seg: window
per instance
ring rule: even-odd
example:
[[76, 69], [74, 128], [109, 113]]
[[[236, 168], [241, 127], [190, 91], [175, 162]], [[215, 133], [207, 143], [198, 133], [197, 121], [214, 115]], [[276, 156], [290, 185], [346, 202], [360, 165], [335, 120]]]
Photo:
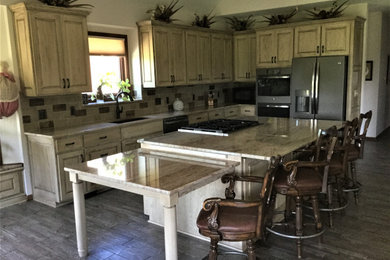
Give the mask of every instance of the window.
[[112, 83], [112, 87], [104, 86], [101, 89], [104, 95], [108, 95], [111, 93], [117, 93], [119, 89], [116, 85], [116, 83], [129, 77], [127, 45], [127, 35], [101, 33], [93, 32], [89, 32], [88, 36], [91, 77], [92, 89], [93, 93], [97, 93], [101, 78], [107, 79]]

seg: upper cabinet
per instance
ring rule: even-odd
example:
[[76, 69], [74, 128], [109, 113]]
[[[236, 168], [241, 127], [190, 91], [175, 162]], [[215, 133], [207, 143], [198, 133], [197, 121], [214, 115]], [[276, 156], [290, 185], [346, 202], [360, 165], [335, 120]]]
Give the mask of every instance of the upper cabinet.
[[211, 33], [208, 33], [196, 31], [192, 31], [188, 30], [186, 33], [186, 57], [187, 67], [186, 65], [187, 73], [187, 84], [202, 84], [211, 82], [211, 75], [212, 71], [211, 66]]
[[231, 34], [217, 33], [213, 33], [212, 36], [212, 78], [213, 82], [228, 82], [232, 81], [233, 77], [232, 71], [233, 65], [233, 51], [232, 36]]
[[294, 37], [293, 39], [294, 32], [293, 28], [283, 28], [281, 29], [277, 29], [263, 30], [257, 31], [256, 35], [257, 41], [257, 55], [256, 66], [260, 68], [287, 67], [291, 66], [293, 54]]
[[295, 29], [295, 40], [294, 57], [324, 56], [335, 55], [350, 55], [350, 49], [351, 27], [351, 21], [341, 21], [339, 22], [331, 22], [322, 24], [298, 26]]
[[256, 33], [250, 33], [248, 34], [240, 34], [234, 35], [234, 75], [235, 81], [240, 81], [244, 82], [249, 81], [255, 81], [256, 77]]
[[21, 4], [12, 5], [11, 9], [14, 13], [15, 28], [21, 78], [21, 84], [24, 89], [26, 96], [40, 96], [53, 95], [72, 94], [91, 91], [89, 58], [88, 43], [88, 35], [86, 21], [87, 11], [71, 10], [67, 9], [35, 4], [19, 3]]
[[139, 36], [140, 44], [141, 66], [143, 85], [146, 88], [151, 88], [165, 86], [183, 85], [186, 84], [186, 64], [185, 35], [184, 30], [168, 26], [154, 26], [151, 21], [148, 21], [139, 23]]

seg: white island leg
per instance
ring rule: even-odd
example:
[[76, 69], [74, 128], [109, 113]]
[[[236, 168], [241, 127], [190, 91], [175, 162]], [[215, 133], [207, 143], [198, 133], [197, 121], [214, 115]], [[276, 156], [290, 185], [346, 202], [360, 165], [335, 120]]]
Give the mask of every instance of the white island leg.
[[87, 244], [86, 221], [85, 212], [85, 201], [83, 187], [83, 182], [77, 181], [79, 182], [72, 182], [73, 192], [74, 204], [75, 220], [76, 230], [77, 244], [78, 252], [80, 257], [84, 257], [87, 256], [88, 251]]
[[168, 260], [177, 260], [178, 258], [177, 236], [177, 227], [176, 210], [176, 206], [174, 205], [170, 207], [168, 207], [164, 206], [164, 229], [165, 251], [165, 259]]

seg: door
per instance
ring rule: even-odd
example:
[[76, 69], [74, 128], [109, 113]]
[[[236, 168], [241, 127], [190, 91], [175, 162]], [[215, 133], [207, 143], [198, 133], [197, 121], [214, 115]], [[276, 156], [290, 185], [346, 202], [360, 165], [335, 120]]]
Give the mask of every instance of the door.
[[350, 30], [350, 26], [351, 26], [350, 22], [338, 22], [334, 23], [327, 23], [322, 26], [322, 31], [321, 44], [322, 42], [321, 51], [321, 56], [328, 55], [326, 56], [335, 55], [349, 55], [350, 39], [351, 35]]
[[187, 83], [199, 84], [200, 83], [209, 83], [211, 80], [211, 35], [207, 33], [204, 33], [188, 31], [186, 34], [186, 47], [187, 79]]
[[214, 82], [218, 82], [222, 80], [223, 71], [224, 63], [224, 35], [222, 34], [216, 34], [212, 35], [212, 79]]
[[269, 31], [261, 31], [257, 32], [257, 64], [256, 62], [257, 67], [268, 67], [273, 66], [273, 58], [274, 54], [273, 52], [274, 48], [273, 43], [274, 45], [274, 34], [272, 30], [267, 30]]
[[257, 35], [253, 34], [245, 35], [239, 35], [234, 37], [234, 61], [235, 81], [254, 81], [256, 76], [256, 36]]
[[321, 31], [321, 25], [307, 25], [305, 26], [297, 26], [295, 29], [294, 52], [294, 57], [303, 57], [320, 56]]
[[293, 30], [292, 28], [289, 28], [285, 29], [275, 30], [275, 46], [274, 44], [275, 49], [274, 51], [276, 67], [287, 67], [291, 66], [293, 54]]
[[89, 51], [88, 48], [88, 38], [86, 22], [85, 18], [82, 17], [65, 15], [61, 17], [63, 50], [63, 57], [65, 68], [64, 77], [66, 81], [66, 93], [78, 93], [91, 91], [90, 76]]
[[156, 84], [158, 86], [168, 86], [172, 85], [172, 75], [170, 66], [170, 55], [169, 36], [169, 32], [166, 28], [162, 28], [158, 27], [159, 28], [154, 28], [153, 35], [155, 55], [155, 62]]
[[331, 120], [345, 120], [346, 101], [346, 84], [347, 62], [345, 56], [338, 56], [334, 57], [324, 57], [318, 58], [317, 68], [318, 80], [316, 110], [317, 112], [316, 119]]
[[55, 14], [39, 12], [31, 14], [31, 35], [32, 43], [35, 80], [35, 84], [37, 85], [37, 95], [44, 95], [63, 94], [64, 91], [63, 86], [63, 59], [62, 50], [61, 31], [60, 29], [61, 25], [59, 15]]
[[186, 53], [187, 63], [186, 67], [187, 71], [187, 82], [191, 84], [192, 83], [199, 83], [200, 77], [200, 72], [198, 72], [199, 55], [198, 54], [198, 33], [193, 31], [187, 31], [186, 34]]
[[171, 69], [173, 76], [173, 83], [176, 85], [186, 85], [186, 59], [185, 52], [186, 54], [185, 45], [185, 36], [183, 30], [177, 30], [175, 29], [170, 31], [169, 36], [169, 61]]
[[211, 34], [207, 33], [199, 33], [198, 38], [198, 44], [197, 48], [198, 54], [198, 70], [200, 74], [201, 78], [201, 83], [207, 83], [211, 82], [211, 70], [212, 72], [211, 65]]
[[231, 35], [225, 35], [224, 40], [224, 50], [223, 77], [223, 81], [232, 81], [233, 77], [233, 40]]
[[58, 169], [60, 185], [60, 202], [68, 200], [71, 200], [73, 195], [72, 190], [72, 184], [69, 177], [69, 173], [64, 171], [64, 167], [83, 162], [84, 158], [83, 159], [84, 154], [82, 149], [77, 151], [57, 155], [58, 165]]
[[314, 100], [315, 82], [316, 62], [317, 58], [313, 57], [307, 58], [299, 58], [293, 59], [292, 67], [291, 84], [291, 89], [290, 87], [291, 95], [291, 100], [290, 117], [295, 118], [314, 118]]

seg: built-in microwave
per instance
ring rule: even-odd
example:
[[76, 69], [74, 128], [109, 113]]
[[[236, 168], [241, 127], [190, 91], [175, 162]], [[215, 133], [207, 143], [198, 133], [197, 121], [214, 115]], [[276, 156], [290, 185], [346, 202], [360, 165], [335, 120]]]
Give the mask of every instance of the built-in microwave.
[[256, 100], [257, 116], [263, 116], [289, 117], [289, 112], [291, 100], [290, 95], [290, 86], [291, 68], [278, 68], [274, 69], [257, 69], [256, 74]]
[[232, 91], [233, 102], [237, 104], [256, 104], [256, 88], [255, 83], [235, 83], [235, 85]]

